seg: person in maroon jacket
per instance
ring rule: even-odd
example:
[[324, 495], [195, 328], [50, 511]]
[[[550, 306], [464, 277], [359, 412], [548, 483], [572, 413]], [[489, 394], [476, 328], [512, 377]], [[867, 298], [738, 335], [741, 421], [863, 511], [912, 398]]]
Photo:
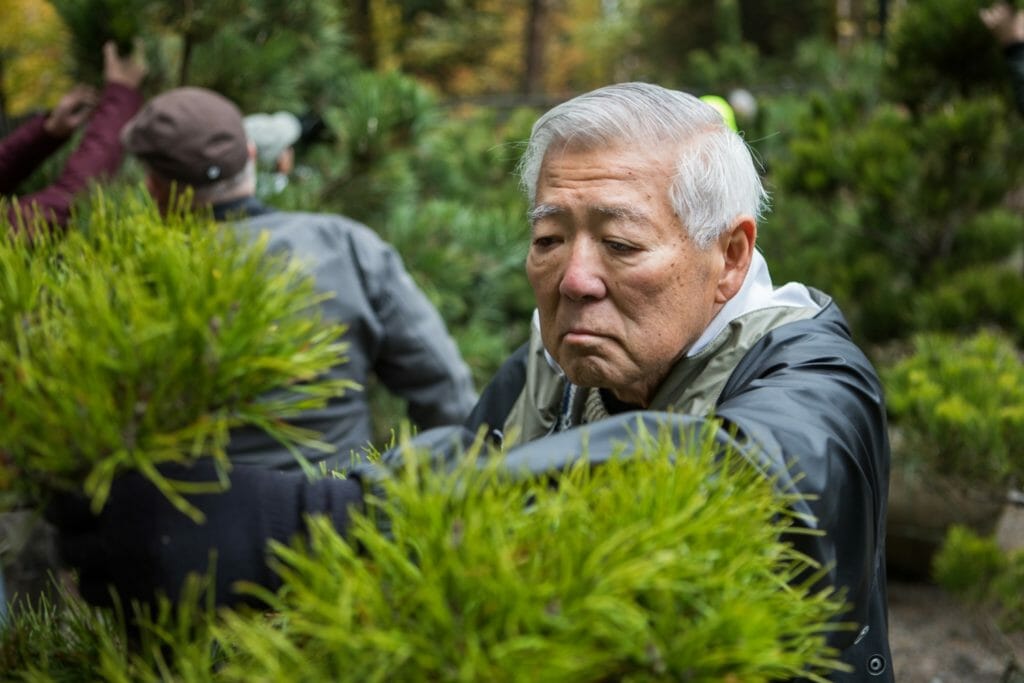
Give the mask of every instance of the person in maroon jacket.
[[[63, 96], [52, 112], [33, 117], [0, 141], [0, 221], [5, 217], [12, 231], [29, 233], [47, 224], [61, 230], [67, 225], [74, 196], [85, 188], [91, 179], [109, 176], [117, 170], [123, 157], [120, 132], [125, 123], [140, 109], [142, 102], [139, 86], [145, 74], [145, 67], [140, 58], [120, 56], [113, 41], [103, 47], [105, 85], [101, 94], [86, 86], [77, 86]], [[18, 186], [66, 142], [69, 136], [88, 120], [88, 124], [79, 145], [69, 157], [56, 181], [39, 191], [20, 196], [12, 196]], [[4, 585], [3, 566], [0, 564], [0, 628], [4, 626], [7, 610], [7, 597]], [[8, 521], [18, 524], [13, 517]]]
[[140, 108], [142, 101], [139, 86], [145, 74], [145, 67], [140, 58], [120, 56], [114, 43], [109, 41], [103, 48], [105, 85], [100, 95], [88, 87], [77, 86], [64, 96], [52, 112], [33, 117], [0, 142], [0, 195], [13, 195], [19, 184], [60, 148], [77, 128], [88, 120], [81, 142], [68, 159], [56, 181], [39, 191], [21, 196], [11, 196], [3, 209], [12, 230], [32, 232], [41, 220], [62, 229], [67, 223], [75, 195], [85, 188], [91, 179], [109, 176], [117, 170], [124, 155], [119, 138], [121, 128]]

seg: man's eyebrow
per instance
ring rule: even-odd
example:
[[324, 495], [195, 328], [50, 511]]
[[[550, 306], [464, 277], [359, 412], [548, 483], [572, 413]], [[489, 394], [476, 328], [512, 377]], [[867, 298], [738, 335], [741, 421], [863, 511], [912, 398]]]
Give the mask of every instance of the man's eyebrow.
[[554, 205], [546, 204], [539, 204], [528, 212], [528, 219], [531, 224], [533, 224], [540, 220], [551, 216], [565, 213], [565, 209]]
[[590, 209], [591, 212], [601, 214], [608, 217], [629, 220], [635, 222], [645, 222], [649, 221], [648, 213], [640, 209], [629, 206], [623, 206], [595, 206]]
[[[649, 220], [647, 212], [637, 208], [625, 206], [598, 205], [590, 208], [589, 212], [603, 215], [612, 218], [631, 220], [637, 222], [645, 222]], [[563, 207], [547, 204], [539, 204], [528, 212], [528, 218], [531, 224], [548, 217], [566, 214], [567, 210]]]

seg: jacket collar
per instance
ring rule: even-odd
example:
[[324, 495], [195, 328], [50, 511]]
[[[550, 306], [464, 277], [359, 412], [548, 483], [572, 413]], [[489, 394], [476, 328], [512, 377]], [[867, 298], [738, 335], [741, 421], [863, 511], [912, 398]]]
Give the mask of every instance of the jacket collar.
[[792, 282], [778, 288], [774, 288], [765, 259], [759, 251], [755, 250], [753, 254], [750, 267], [738, 293], [726, 303], [697, 340], [686, 353], [687, 358], [697, 355], [733, 321], [742, 316], [761, 309], [776, 307], [791, 307], [820, 309], [821, 305], [814, 299], [806, 286], [799, 283]]
[[215, 221], [224, 221], [233, 219], [249, 217], [271, 213], [273, 209], [265, 205], [252, 195], [217, 204], [212, 207]]

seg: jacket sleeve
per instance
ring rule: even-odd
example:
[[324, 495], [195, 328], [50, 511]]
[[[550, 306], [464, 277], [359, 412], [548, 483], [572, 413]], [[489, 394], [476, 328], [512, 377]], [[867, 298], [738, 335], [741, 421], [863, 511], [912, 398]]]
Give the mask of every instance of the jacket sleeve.
[[462, 423], [474, 405], [477, 397], [470, 372], [438, 312], [414, 282], [394, 249], [388, 245], [377, 263], [380, 270], [373, 275], [376, 280], [372, 295], [375, 314], [382, 328], [381, 344], [374, 366], [375, 374], [389, 390], [407, 401], [409, 417], [421, 429]]
[[0, 142], [0, 194], [13, 194], [19, 185], [51, 155], [65, 143], [67, 138], [60, 138], [49, 135], [44, 128], [46, 115], [37, 115], [24, 123]]
[[[889, 467], [889, 450], [884, 402], [880, 382], [868, 359], [849, 339], [843, 323], [833, 320], [829, 329], [814, 321], [803, 321], [778, 328], [761, 339], [738, 366], [724, 388], [716, 413], [735, 437], [776, 478], [782, 490], [803, 494], [796, 507], [806, 526], [826, 532], [821, 535], [793, 534], [793, 543], [828, 570], [822, 581], [843, 591], [853, 610], [846, 616], [860, 624], [875, 622], [868, 613], [884, 575], [884, 549]], [[835, 643], [843, 648], [858, 635], [846, 632], [849, 641]]]
[[31, 228], [35, 220], [42, 219], [61, 227], [67, 225], [74, 196], [85, 188], [90, 180], [112, 175], [119, 167], [124, 153], [119, 138], [122, 127], [138, 110], [143, 99], [137, 90], [118, 83], [108, 83], [105, 87], [99, 104], [92, 115], [79, 144], [70, 156], [56, 181], [40, 191], [17, 198], [8, 210], [11, 223], [17, 229]]

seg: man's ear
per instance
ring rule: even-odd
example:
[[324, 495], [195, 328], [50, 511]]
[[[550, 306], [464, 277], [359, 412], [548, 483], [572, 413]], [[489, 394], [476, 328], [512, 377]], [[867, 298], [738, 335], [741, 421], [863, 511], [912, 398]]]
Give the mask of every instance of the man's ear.
[[162, 212], [167, 210], [171, 200], [171, 196], [172, 192], [171, 183], [150, 170], [147, 170], [145, 177], [145, 184], [148, 192]]
[[757, 224], [752, 216], [745, 215], [740, 217], [719, 237], [723, 263], [723, 267], [716, 291], [716, 303], [724, 304], [737, 294], [741, 287], [751, 264], [757, 233]]
[[251, 140], [247, 141], [248, 159], [251, 160], [256, 160], [258, 151], [256, 145]]

